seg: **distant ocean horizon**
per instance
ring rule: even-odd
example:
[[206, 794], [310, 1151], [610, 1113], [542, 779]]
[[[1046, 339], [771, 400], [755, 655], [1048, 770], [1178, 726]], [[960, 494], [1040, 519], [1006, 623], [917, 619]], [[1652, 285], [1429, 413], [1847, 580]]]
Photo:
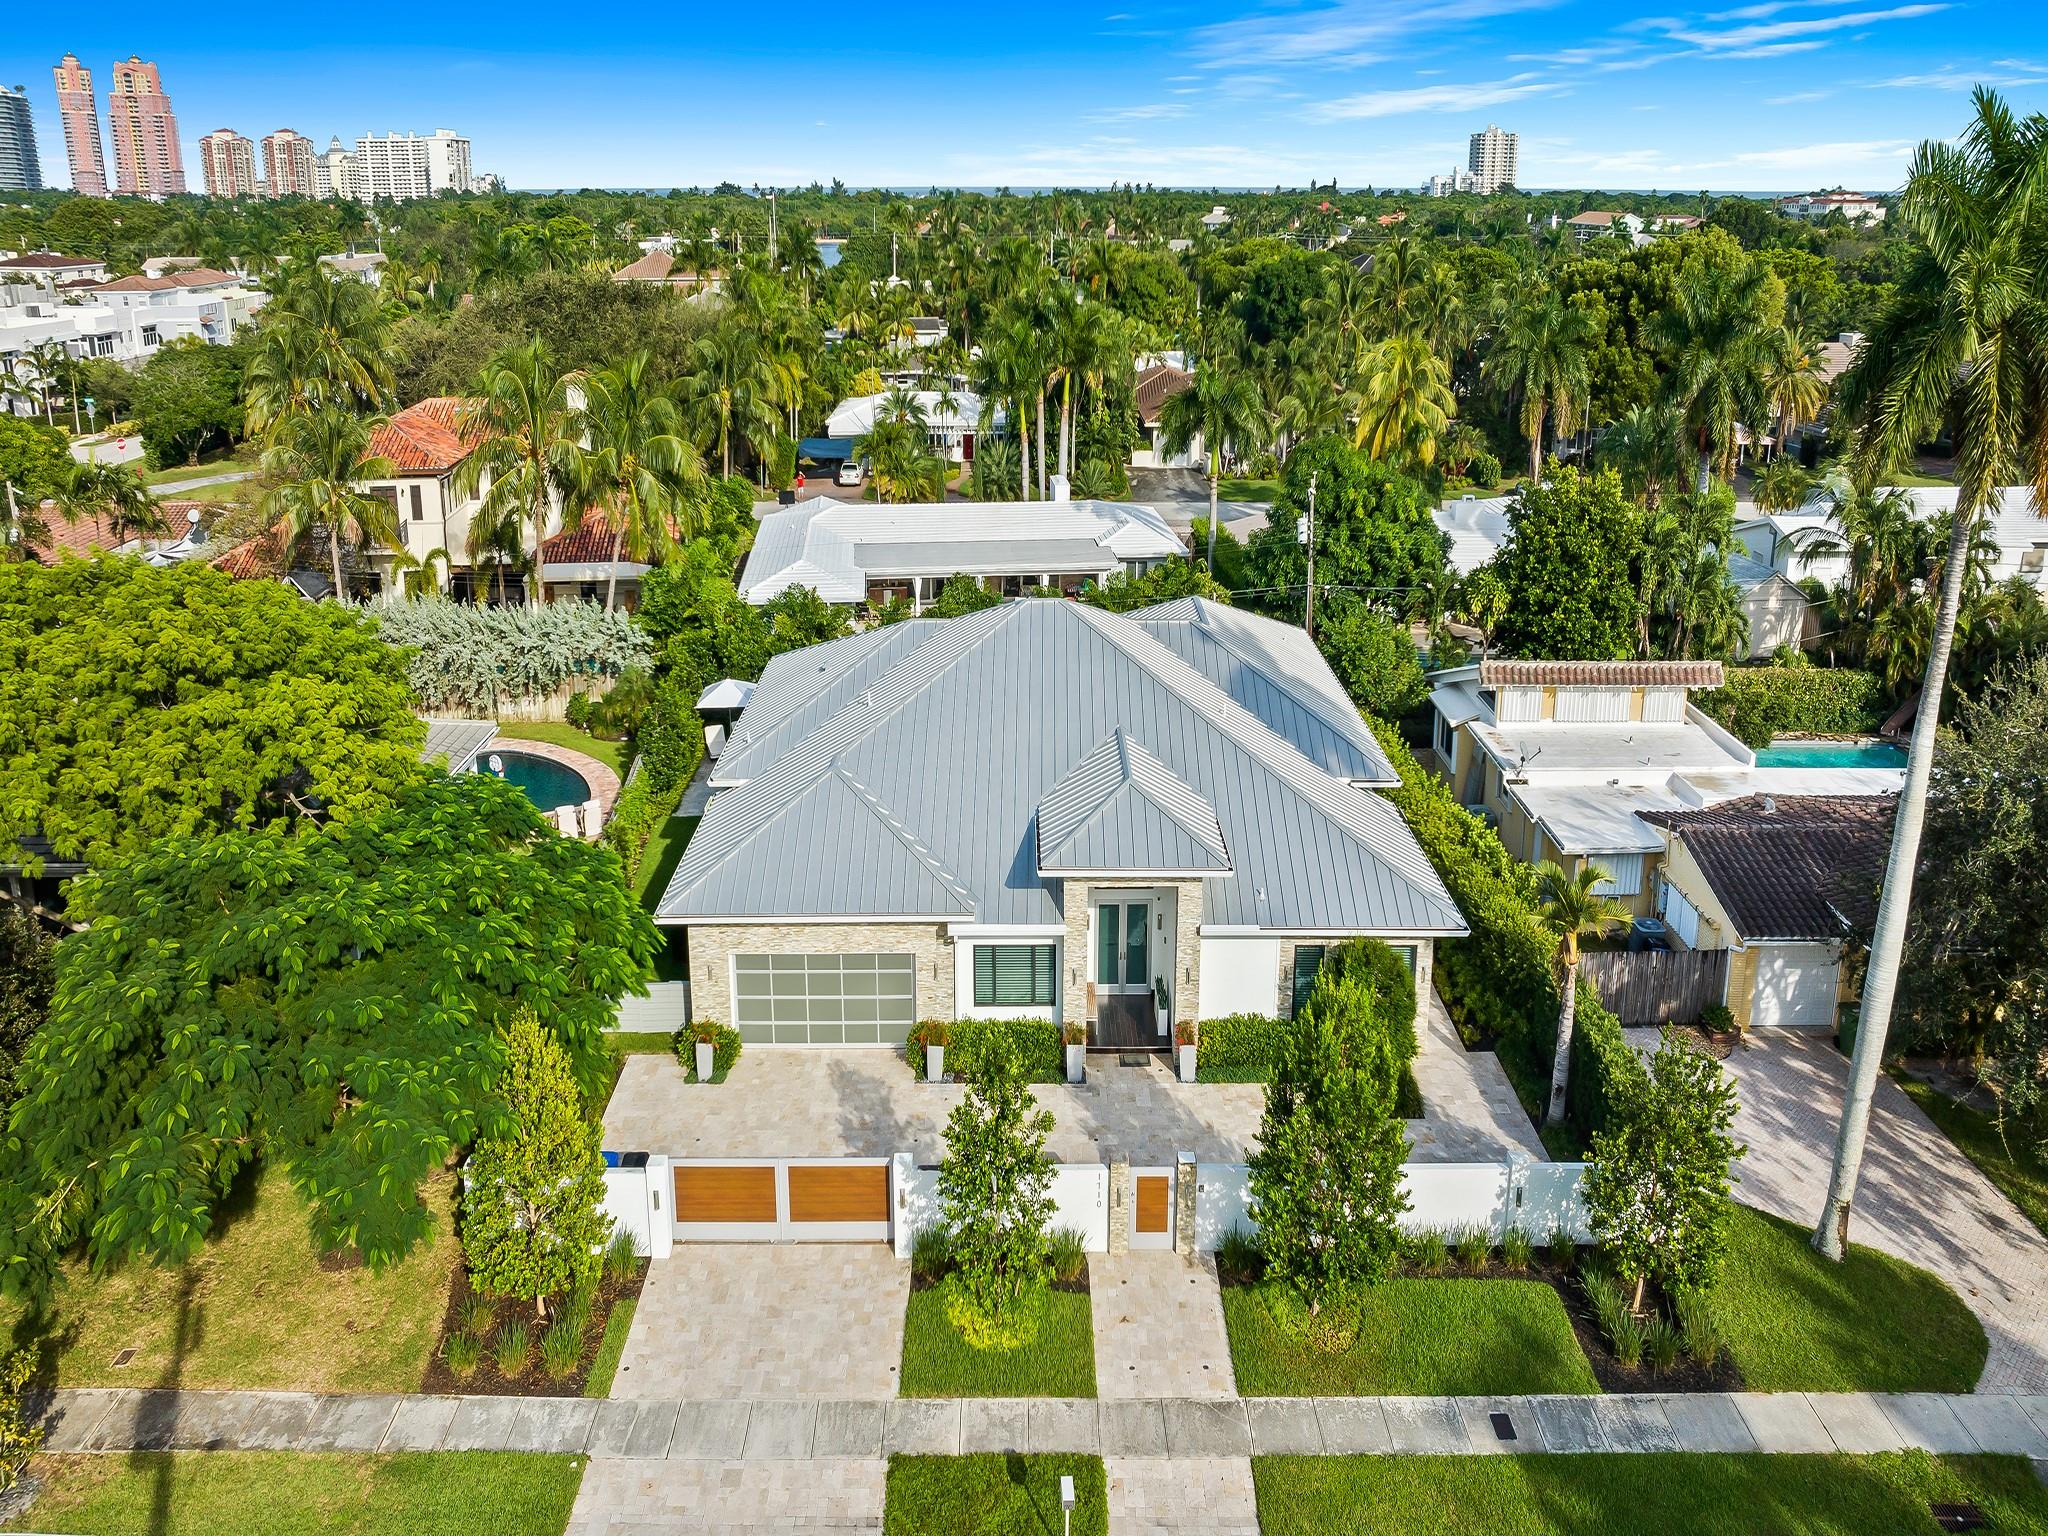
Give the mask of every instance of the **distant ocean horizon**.
[[[1000, 187], [933, 184], [915, 186], [846, 186], [849, 194], [875, 190], [906, 197], [924, 197], [936, 190], [991, 195], [1001, 190], [1017, 196], [1110, 191], [1111, 184]], [[1580, 192], [1589, 195], [1672, 196], [1699, 196], [1700, 189], [1559, 186], [1517, 188], [1524, 193]], [[615, 194], [664, 195], [672, 191], [691, 191], [688, 187], [652, 186], [558, 186], [550, 187], [509, 187], [505, 190], [530, 195], [562, 195], [590, 190]], [[1177, 185], [1152, 185], [1151, 192], [1213, 193], [1219, 195], [1272, 194], [1272, 187]], [[1738, 197], [1759, 200], [1772, 200], [1799, 195], [1814, 188], [1771, 190], [1706, 189], [1706, 195], [1716, 198]], [[1418, 187], [1395, 187], [1372, 184], [1376, 194], [1422, 195]], [[1354, 195], [1367, 184], [1361, 183], [1349, 189], [1340, 187], [1338, 195]], [[771, 189], [780, 193], [807, 191], [809, 187], [779, 187]], [[1313, 189], [1302, 187], [1281, 187], [1281, 193], [1305, 193]]]

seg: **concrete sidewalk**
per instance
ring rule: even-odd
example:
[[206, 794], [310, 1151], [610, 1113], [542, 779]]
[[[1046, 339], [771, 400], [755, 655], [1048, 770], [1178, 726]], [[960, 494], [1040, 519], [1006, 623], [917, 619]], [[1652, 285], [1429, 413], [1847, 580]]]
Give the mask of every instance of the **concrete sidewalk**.
[[776, 1461], [981, 1452], [1070, 1452], [1136, 1460], [1241, 1458], [1258, 1455], [1569, 1453], [1670, 1451], [1799, 1453], [1870, 1452], [1917, 1448], [1936, 1453], [1996, 1453], [2048, 1458], [2048, 1397], [1782, 1393], [1281, 1399], [904, 1399], [884, 1401], [694, 1401], [167, 1391], [142, 1389], [58, 1390], [49, 1404], [50, 1452], [248, 1449], [312, 1451], [514, 1450], [639, 1460]]

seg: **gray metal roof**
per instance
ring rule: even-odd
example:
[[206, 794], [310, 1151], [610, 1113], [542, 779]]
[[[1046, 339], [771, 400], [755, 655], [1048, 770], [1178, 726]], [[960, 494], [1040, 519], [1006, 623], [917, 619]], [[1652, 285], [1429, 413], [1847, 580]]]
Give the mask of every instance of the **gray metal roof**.
[[1183, 875], [1228, 873], [1232, 865], [1214, 807], [1118, 726], [1040, 800], [1036, 814], [1037, 865], [1040, 872], [1058, 875], [1112, 871]]
[[472, 767], [478, 754], [499, 733], [496, 721], [438, 717], [423, 717], [427, 727], [426, 739], [421, 754], [421, 762], [430, 764], [444, 760], [449, 772], [462, 772]]
[[[1148, 632], [1143, 621], [1067, 602], [1016, 600], [956, 620], [911, 622], [775, 659], [719, 772], [732, 786], [715, 795], [656, 911], [672, 922], [803, 915], [953, 915], [963, 900], [980, 923], [1051, 924], [1061, 921], [1060, 880], [1038, 873], [1035, 827], [1039, 803], [1119, 726], [1214, 812], [1235, 873], [1204, 881], [1204, 922], [1222, 926], [1428, 934], [1465, 932], [1459, 912], [1397, 813], [1379, 795], [1333, 775]], [[1309, 734], [1321, 729], [1305, 708], [1295, 720]]]

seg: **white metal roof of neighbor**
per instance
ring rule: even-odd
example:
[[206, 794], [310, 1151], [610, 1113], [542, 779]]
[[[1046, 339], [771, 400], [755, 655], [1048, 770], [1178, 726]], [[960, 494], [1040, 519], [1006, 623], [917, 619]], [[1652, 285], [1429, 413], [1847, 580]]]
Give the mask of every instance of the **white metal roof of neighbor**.
[[1529, 723], [1473, 723], [1473, 736], [1511, 779], [1524, 774], [1552, 775], [1579, 774], [1593, 781], [1659, 782], [1674, 772], [1743, 770], [1751, 766], [1699, 726], [1691, 723], [1652, 724], [1629, 722], [1606, 724], [1537, 722]]
[[739, 582], [742, 598], [762, 604], [793, 586], [808, 586], [829, 602], [862, 602], [871, 578], [1034, 571], [1049, 574], [1107, 574], [1134, 560], [1162, 560], [1185, 554], [1185, 545], [1155, 509], [1141, 504], [1091, 501], [875, 504], [817, 496], [763, 516]]
[[1036, 814], [1037, 867], [1042, 874], [1065, 876], [1112, 871], [1187, 876], [1229, 873], [1231, 865], [1223, 833], [1213, 806], [1118, 726], [1039, 801]]
[[[922, 408], [927, 428], [945, 431], [976, 431], [982, 410], [982, 398], [972, 391], [956, 390], [952, 392], [950, 406], [942, 402], [940, 392], [933, 390], [907, 391]], [[878, 411], [888, 396], [885, 392], [847, 398], [840, 402], [829, 415], [824, 435], [833, 438], [858, 438], [872, 432]], [[1005, 424], [1005, 414], [999, 406], [992, 419], [998, 430]]]
[[1434, 509], [1433, 516], [1437, 526], [1449, 539], [1448, 562], [1457, 575], [1465, 575], [1487, 563], [1508, 538], [1510, 510], [1514, 497], [1479, 498], [1466, 496], [1444, 502]]
[[1568, 854], [1660, 851], [1664, 845], [1661, 835], [1637, 817], [1637, 812], [1687, 809], [1690, 805], [1663, 785], [1578, 785], [1518, 784], [1508, 789], [1558, 848]]
[[1343, 738], [1300, 699], [1326, 696], [1335, 679], [1271, 678], [1276, 694], [1298, 701], [1267, 722], [1149, 631], [1195, 620], [1119, 615], [1072, 602], [1019, 599], [952, 621], [909, 621], [775, 659], [719, 766], [716, 793], [656, 911], [660, 919], [683, 923], [771, 917], [870, 920], [911, 916], [1025, 926], [1061, 922], [1061, 880], [1039, 874], [1036, 828], [1040, 803], [1119, 730], [1213, 816], [1233, 873], [1204, 879], [1204, 922], [1212, 927], [1429, 934], [1464, 933], [1464, 920], [1397, 812], [1377, 794], [1329, 771], [1316, 759]]
[[450, 773], [462, 772], [472, 767], [477, 756], [498, 734], [496, 721], [440, 717], [421, 717], [426, 721], [427, 733], [420, 760], [430, 764], [444, 759]]

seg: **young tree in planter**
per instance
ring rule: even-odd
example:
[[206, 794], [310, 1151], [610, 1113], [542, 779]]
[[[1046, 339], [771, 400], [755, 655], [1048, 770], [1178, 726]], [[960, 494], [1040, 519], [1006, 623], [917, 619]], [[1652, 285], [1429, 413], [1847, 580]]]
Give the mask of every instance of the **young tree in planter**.
[[604, 1186], [600, 1126], [585, 1114], [583, 1099], [563, 1048], [528, 1009], [515, 1014], [503, 1034], [508, 1063], [502, 1085], [507, 1112], [497, 1134], [480, 1139], [466, 1166], [462, 1206], [461, 1240], [472, 1281], [483, 1293], [532, 1297], [537, 1318], [545, 1318], [545, 1296], [565, 1291], [594, 1273], [611, 1223], [602, 1213]]
[[940, 1204], [951, 1238], [957, 1276], [969, 1303], [994, 1330], [1003, 1327], [1012, 1305], [1047, 1282], [1047, 1229], [1054, 1207], [1049, 1193], [1054, 1168], [1044, 1146], [1055, 1122], [1027, 1090], [1015, 1049], [1005, 1037], [993, 1037], [968, 1082], [966, 1094], [950, 1115], [945, 1135], [947, 1151], [939, 1169]]
[[1595, 1136], [1584, 1188], [1593, 1233], [1614, 1259], [1620, 1276], [1634, 1284], [1632, 1307], [1641, 1312], [1645, 1281], [1653, 1277], [1666, 1292], [1703, 1287], [1710, 1282], [1725, 1252], [1725, 1225], [1732, 1212], [1731, 1164], [1744, 1150], [1729, 1133], [1737, 1110], [1735, 1089], [1716, 1061], [1667, 1035], [1642, 1074], [1620, 1077], [1605, 1129]]
[[1342, 1289], [1383, 1279], [1398, 1247], [1397, 1217], [1407, 1206], [1399, 1181], [1407, 1143], [1395, 1112], [1399, 1064], [1361, 980], [1322, 982], [1297, 1015], [1279, 1027], [1258, 1148], [1250, 1160], [1250, 1188], [1269, 1275], [1291, 1286], [1315, 1312]]
[[1631, 925], [1632, 915], [1623, 903], [1596, 893], [1595, 887], [1608, 876], [1606, 871], [1588, 862], [1572, 875], [1554, 862], [1546, 861], [1536, 869], [1541, 921], [1558, 944], [1558, 964], [1562, 975], [1561, 1002], [1546, 1124], [1560, 1124], [1565, 1112], [1573, 1031], [1576, 1017], [1578, 969], [1581, 957], [1579, 941], [1582, 936], [1599, 935]]

